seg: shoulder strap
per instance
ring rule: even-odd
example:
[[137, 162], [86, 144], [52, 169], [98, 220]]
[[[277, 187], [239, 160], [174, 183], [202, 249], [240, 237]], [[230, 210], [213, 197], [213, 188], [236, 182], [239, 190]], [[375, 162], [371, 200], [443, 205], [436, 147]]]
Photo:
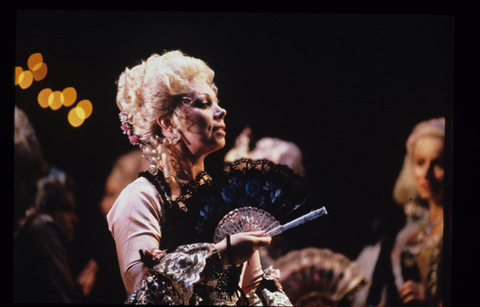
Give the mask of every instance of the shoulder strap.
[[164, 203], [164, 204], [168, 204], [168, 208], [171, 209], [172, 207], [173, 202], [170, 197], [171, 193], [170, 188], [165, 182], [164, 178], [163, 173], [159, 172], [156, 176], [152, 175], [150, 172], [146, 171], [139, 173], [139, 177], [143, 177], [150, 181], [155, 187], [161, 196]]

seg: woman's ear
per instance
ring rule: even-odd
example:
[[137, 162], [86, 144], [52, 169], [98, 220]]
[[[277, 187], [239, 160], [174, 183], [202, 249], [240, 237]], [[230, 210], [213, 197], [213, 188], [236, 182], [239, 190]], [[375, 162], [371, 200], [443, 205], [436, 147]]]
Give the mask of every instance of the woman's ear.
[[172, 123], [170, 119], [165, 117], [160, 116], [157, 118], [157, 122], [162, 129], [162, 130], [167, 131], [172, 127]]

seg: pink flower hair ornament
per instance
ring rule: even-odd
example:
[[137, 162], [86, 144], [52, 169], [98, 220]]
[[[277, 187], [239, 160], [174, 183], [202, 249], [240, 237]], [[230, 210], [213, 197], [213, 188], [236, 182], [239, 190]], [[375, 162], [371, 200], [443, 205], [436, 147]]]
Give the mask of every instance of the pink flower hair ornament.
[[119, 116], [121, 123], [121, 128], [123, 132], [123, 134], [127, 135], [131, 144], [135, 146], [136, 145], [138, 145], [139, 141], [139, 137], [133, 133], [133, 128], [132, 124], [128, 121], [128, 117], [126, 112], [120, 112]]

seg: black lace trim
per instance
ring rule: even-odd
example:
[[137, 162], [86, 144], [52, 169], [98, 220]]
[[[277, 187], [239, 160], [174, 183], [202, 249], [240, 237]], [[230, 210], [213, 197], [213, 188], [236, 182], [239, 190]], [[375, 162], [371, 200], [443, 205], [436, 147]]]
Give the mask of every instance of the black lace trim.
[[234, 171], [240, 171], [245, 174], [253, 169], [256, 169], [260, 171], [264, 174], [269, 173], [274, 173], [282, 177], [289, 178], [293, 178], [298, 177], [299, 180], [301, 177], [294, 173], [292, 169], [286, 165], [278, 164], [266, 159], [257, 159], [245, 158], [241, 158], [233, 161], [225, 162], [224, 166], [224, 173], [228, 174]]
[[[170, 252], [181, 245], [199, 242], [210, 242], [213, 240], [208, 237], [200, 237], [196, 235], [195, 226], [198, 220], [198, 209], [194, 202], [189, 203], [189, 210], [184, 210], [178, 203], [179, 199], [172, 200], [170, 187], [166, 182], [162, 173], [160, 172], [155, 176], [148, 172], [141, 172], [139, 176], [144, 177], [152, 183], [160, 194], [164, 204], [165, 215], [163, 219], [162, 228], [163, 238], [160, 243], [160, 249]], [[211, 179], [206, 172], [202, 172], [197, 176], [197, 180], [189, 184], [189, 188], [184, 189], [185, 193], [180, 200], [185, 199], [191, 199], [196, 193], [200, 186], [207, 186], [211, 183]]]
[[208, 184], [206, 185], [211, 185], [213, 181], [209, 174], [205, 171], [204, 171], [200, 173], [199, 173], [194, 181], [190, 182], [191, 183], [184, 184], [179, 182], [182, 189], [182, 194], [175, 200], [178, 204], [179, 203], [185, 204], [187, 200], [196, 194], [199, 188], [203, 185]]
[[205, 171], [198, 174], [195, 180], [189, 183], [185, 184], [180, 184], [182, 193], [177, 199], [173, 200], [171, 197], [171, 191], [169, 186], [166, 182], [162, 172], [158, 172], [158, 175], [152, 175], [149, 171], [139, 172], [139, 177], [144, 177], [147, 179], [155, 186], [162, 196], [163, 200], [168, 204], [169, 209], [174, 208], [180, 208], [179, 203], [185, 204], [187, 200], [196, 194], [200, 186], [207, 184], [207, 185], [211, 185], [213, 181], [209, 174]]

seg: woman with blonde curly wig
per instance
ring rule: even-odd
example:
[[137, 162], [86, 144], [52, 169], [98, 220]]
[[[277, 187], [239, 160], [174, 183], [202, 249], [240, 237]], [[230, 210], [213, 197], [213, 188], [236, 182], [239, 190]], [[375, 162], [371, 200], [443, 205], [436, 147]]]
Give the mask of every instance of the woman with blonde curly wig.
[[442, 275], [443, 263], [442, 259], [444, 220], [444, 176], [445, 118], [441, 117], [421, 122], [415, 126], [406, 143], [408, 168], [410, 176], [406, 178], [399, 178], [393, 195], [400, 201], [402, 186], [411, 184], [413, 193], [409, 199], [418, 199], [418, 202], [428, 208], [428, 212], [413, 231], [401, 233], [397, 236], [395, 245], [391, 254], [393, 269], [399, 297], [401, 303], [410, 306], [442, 306]]
[[[406, 153], [403, 166], [394, 187], [393, 196], [394, 200], [403, 207], [406, 219], [405, 225], [397, 233], [377, 244], [377, 258], [375, 268], [372, 274], [372, 284], [366, 299], [366, 306], [422, 306], [437, 307], [442, 305], [443, 242], [444, 210], [444, 165], [445, 117], [423, 121], [417, 124], [412, 131], [406, 142]], [[366, 257], [367, 253], [363, 254], [363, 261], [367, 264]], [[369, 263], [369, 270], [374, 269]]]
[[117, 104], [120, 110], [121, 128], [133, 145], [139, 146], [150, 165], [149, 170], [143, 173], [123, 190], [107, 215], [110, 230], [115, 240], [121, 273], [129, 297], [127, 302], [134, 304], [200, 304], [219, 305], [281, 303], [276, 297], [288, 300], [284, 294], [261, 267], [257, 249], [270, 244], [271, 238], [263, 236], [263, 232], [251, 232], [234, 234], [215, 244], [211, 238], [202, 237], [195, 232], [195, 220], [199, 215], [195, 206], [190, 206], [186, 201], [198, 187], [209, 183], [212, 179], [204, 170], [204, 158], [225, 146], [225, 121], [226, 111], [219, 104], [213, 71], [204, 61], [186, 55], [180, 51], [171, 51], [160, 55], [154, 54], [134, 67], [123, 72], [118, 79]]

